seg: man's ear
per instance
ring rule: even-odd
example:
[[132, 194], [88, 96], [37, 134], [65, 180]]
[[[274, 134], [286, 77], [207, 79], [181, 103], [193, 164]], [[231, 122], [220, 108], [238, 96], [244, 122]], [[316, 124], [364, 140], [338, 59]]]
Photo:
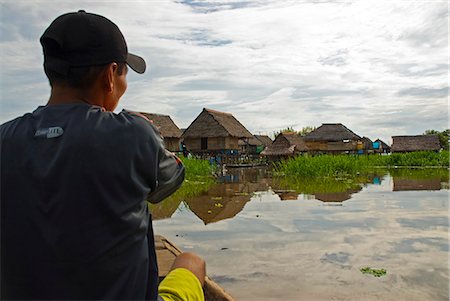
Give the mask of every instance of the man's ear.
[[118, 64], [114, 62], [108, 65], [105, 71], [104, 77], [105, 83], [104, 81], [106, 89], [110, 93], [112, 93], [114, 89], [114, 75], [118, 68]]

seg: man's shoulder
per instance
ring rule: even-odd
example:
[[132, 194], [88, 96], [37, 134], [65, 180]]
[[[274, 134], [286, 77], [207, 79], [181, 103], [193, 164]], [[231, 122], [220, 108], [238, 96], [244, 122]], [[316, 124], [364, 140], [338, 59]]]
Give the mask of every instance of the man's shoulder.
[[144, 115], [138, 112], [131, 111], [127, 110], [121, 110], [123, 111], [118, 114], [118, 118], [123, 118], [130, 122], [136, 130], [139, 130], [149, 134], [158, 134], [159, 132], [153, 123], [153, 121], [149, 119]]

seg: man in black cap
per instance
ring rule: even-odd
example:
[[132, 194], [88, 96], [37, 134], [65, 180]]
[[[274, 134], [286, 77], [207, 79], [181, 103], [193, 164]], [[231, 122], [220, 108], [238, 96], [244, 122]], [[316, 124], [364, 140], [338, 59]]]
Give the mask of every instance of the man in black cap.
[[[142, 58], [128, 52], [125, 39], [116, 25], [102, 16], [81, 11], [60, 16], [47, 28], [41, 38], [44, 55], [44, 69], [51, 85], [51, 95], [47, 105], [39, 107], [34, 111], [0, 126], [1, 145], [1, 299], [138, 299], [157, 300], [158, 278], [152, 224], [146, 200], [156, 203], [173, 193], [181, 184], [184, 178], [184, 167], [176, 157], [165, 149], [161, 136], [146, 118], [130, 112], [112, 113], [127, 88], [126, 78], [128, 67], [143, 74], [147, 66]], [[180, 257], [175, 264], [173, 274], [164, 285], [163, 298], [172, 300], [204, 298], [201, 289], [205, 275], [204, 261], [195, 255], [188, 254]], [[181, 280], [185, 284], [180, 288], [175, 287]], [[173, 293], [178, 294], [179, 299], [169, 297]]]

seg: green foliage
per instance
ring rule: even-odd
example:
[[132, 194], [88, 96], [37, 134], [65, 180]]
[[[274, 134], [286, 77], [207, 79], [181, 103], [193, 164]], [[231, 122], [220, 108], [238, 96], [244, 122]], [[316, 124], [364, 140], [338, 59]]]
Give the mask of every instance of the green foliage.
[[211, 177], [214, 172], [214, 167], [210, 165], [209, 161], [195, 158], [191, 158], [183, 157], [184, 156], [180, 157], [185, 167], [185, 178], [189, 180], [194, 180], [200, 178]]
[[441, 147], [445, 150], [449, 150], [449, 141], [450, 129], [447, 129], [441, 132], [437, 131], [438, 130], [429, 129], [424, 132], [424, 135], [438, 135], [440, 141]]
[[420, 151], [422, 152], [402, 153], [394, 153], [386, 157], [384, 165], [389, 167], [396, 166], [419, 166], [423, 167], [428, 166], [434, 166], [449, 167], [449, 151], [443, 151], [438, 153], [432, 152]]
[[374, 276], [375, 277], [380, 277], [386, 275], [387, 271], [384, 269], [373, 269], [369, 267], [365, 267], [360, 269], [360, 271], [364, 274], [370, 274]]
[[296, 132], [301, 136], [305, 136], [316, 129], [316, 127], [309, 126], [305, 126], [307, 127], [303, 127], [300, 131]]
[[308, 126], [304, 127], [301, 130], [297, 131], [292, 128], [294, 127], [289, 127], [273, 132], [275, 138], [278, 134], [288, 132], [292, 133], [296, 133], [301, 136], [304, 136], [313, 131], [317, 128], [316, 127]]
[[275, 173], [281, 175], [287, 175], [297, 177], [322, 177], [345, 178], [369, 171], [376, 167], [392, 168], [396, 166], [415, 167], [427, 167], [431, 166], [442, 167], [449, 167], [449, 151], [443, 151], [439, 153], [429, 152], [395, 153], [388, 156], [374, 155], [340, 155], [300, 156], [284, 161], [274, 163]]

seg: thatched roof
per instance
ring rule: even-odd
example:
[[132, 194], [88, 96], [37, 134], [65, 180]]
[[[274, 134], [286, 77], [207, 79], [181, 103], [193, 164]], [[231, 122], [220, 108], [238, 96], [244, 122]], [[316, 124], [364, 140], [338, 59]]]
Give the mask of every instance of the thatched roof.
[[166, 138], [180, 138], [182, 133], [181, 131], [176, 125], [170, 117], [171, 116], [158, 114], [151, 113], [147, 113], [141, 112], [140, 114], [144, 115], [146, 117], [150, 120], [154, 122], [153, 123], [159, 130], [162, 136]]
[[354, 140], [359, 140], [362, 138], [356, 134], [342, 124], [340, 123], [325, 123], [316, 129], [305, 136], [304, 139], [306, 141], [333, 141]]
[[441, 147], [438, 135], [416, 135], [414, 136], [392, 136], [393, 142], [391, 149], [392, 152], [402, 152], [423, 151], [437, 151], [441, 149]]
[[273, 142], [271, 138], [269, 136], [265, 135], [254, 135], [257, 139], [261, 141], [264, 146], [268, 146], [272, 144]]
[[364, 146], [364, 149], [373, 149], [373, 143], [371, 139], [367, 137], [364, 136], [361, 140]]
[[232, 114], [226, 113], [204, 108], [194, 121], [190, 125], [183, 134], [183, 138], [217, 137], [225, 137], [230, 136], [240, 138], [252, 138], [253, 136]]
[[301, 136], [293, 132], [282, 132], [276, 137], [272, 144], [265, 148], [260, 154], [268, 156], [287, 155], [292, 155], [296, 153], [301, 152], [307, 151], [307, 148], [303, 139]]
[[238, 141], [238, 145], [241, 146], [247, 145], [258, 146], [263, 145], [263, 143], [258, 139], [254, 136], [250, 138], [245, 138], [249, 140], [246, 141], [245, 139], [241, 139]]

